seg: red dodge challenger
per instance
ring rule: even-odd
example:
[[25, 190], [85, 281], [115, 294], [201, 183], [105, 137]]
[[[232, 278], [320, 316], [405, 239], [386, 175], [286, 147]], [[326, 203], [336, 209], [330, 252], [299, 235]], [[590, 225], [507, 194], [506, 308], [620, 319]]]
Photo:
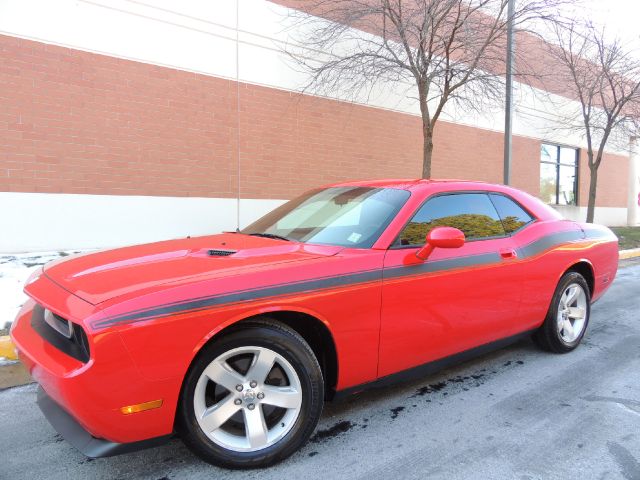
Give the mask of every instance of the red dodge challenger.
[[25, 289], [30, 298], [13, 324], [11, 334], [21, 359], [39, 385], [38, 403], [48, 420], [72, 444], [89, 457], [108, 456], [162, 443], [176, 432], [191, 449], [208, 462], [232, 468], [266, 466], [283, 459], [304, 445], [318, 422], [325, 399], [425, 373], [530, 334], [543, 349], [563, 354], [577, 348], [589, 323], [590, 305], [608, 289], [617, 273], [617, 237], [606, 227], [569, 221], [532, 196], [509, 187], [461, 181], [389, 180], [340, 184], [314, 190], [288, 202], [239, 232], [161, 242], [76, 256], [48, 264], [28, 280]]

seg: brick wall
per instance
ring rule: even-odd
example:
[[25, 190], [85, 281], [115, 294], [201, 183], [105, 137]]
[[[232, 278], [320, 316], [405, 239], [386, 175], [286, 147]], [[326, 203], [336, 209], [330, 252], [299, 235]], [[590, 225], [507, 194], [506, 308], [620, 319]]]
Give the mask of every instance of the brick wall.
[[[271, 88], [242, 84], [222, 79], [125, 60], [0, 35], [0, 191], [176, 196], [235, 197], [238, 191], [237, 138], [240, 137], [240, 195], [244, 198], [288, 198], [312, 186], [350, 179], [420, 176], [421, 148], [420, 118], [411, 115], [296, 94]], [[433, 176], [502, 182], [502, 133], [442, 122], [436, 130]], [[537, 195], [539, 186], [539, 140], [515, 136], [514, 145], [513, 185]], [[609, 155], [605, 158], [600, 177], [598, 205], [626, 207], [626, 158]], [[585, 204], [588, 178], [582, 153], [580, 201]], [[237, 116], [238, 90], [240, 95], [240, 131]]]
[[[623, 156], [607, 154], [606, 153], [598, 171], [598, 182], [596, 196], [596, 205], [600, 207], [627, 207], [628, 188], [629, 166], [628, 158]], [[579, 172], [579, 179], [580, 181], [578, 199], [581, 206], [586, 206], [588, 201], [590, 173], [588, 166], [587, 150], [581, 149], [580, 153]]]
[[236, 106], [235, 85], [228, 81], [0, 35], [0, 189], [8, 191], [193, 196], [234, 196], [237, 190], [235, 159], [237, 149], [235, 144]]

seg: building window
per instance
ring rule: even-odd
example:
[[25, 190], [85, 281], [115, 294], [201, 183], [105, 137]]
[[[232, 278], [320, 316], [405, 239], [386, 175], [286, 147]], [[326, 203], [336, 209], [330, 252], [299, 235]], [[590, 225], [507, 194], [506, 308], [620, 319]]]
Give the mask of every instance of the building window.
[[542, 143], [541, 148], [540, 179], [540, 196], [542, 200], [549, 204], [564, 205], [577, 205], [578, 171], [578, 149], [564, 146]]

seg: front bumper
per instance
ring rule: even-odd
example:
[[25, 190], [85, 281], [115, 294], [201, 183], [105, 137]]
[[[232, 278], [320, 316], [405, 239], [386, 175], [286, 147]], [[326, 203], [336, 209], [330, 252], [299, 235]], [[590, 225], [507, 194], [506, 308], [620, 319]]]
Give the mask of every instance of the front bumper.
[[93, 458], [106, 457], [132, 452], [165, 444], [172, 436], [168, 435], [130, 443], [118, 443], [96, 438], [87, 431], [70, 415], [45, 393], [42, 387], [38, 387], [37, 402], [44, 415], [58, 433], [69, 443], [86, 456]]
[[[42, 403], [48, 407], [43, 409], [48, 419], [63, 436], [68, 437], [68, 421], [56, 420], [55, 417], [70, 418], [77, 426], [73, 431], [80, 429], [96, 441], [80, 443], [76, 440], [69, 440], [82, 451], [89, 447], [88, 455], [93, 456], [104, 451], [112, 455], [126, 449], [117, 445], [133, 443], [164, 437], [172, 434], [180, 382], [175, 379], [152, 381], [142, 376], [134, 364], [117, 332], [90, 335], [91, 357], [86, 363], [70, 356], [52, 344], [31, 326], [31, 319], [36, 302], [30, 298], [25, 304], [12, 325], [11, 336], [23, 364], [51, 401]], [[81, 300], [53, 284], [48, 286], [38, 296], [38, 302], [62, 315], [70, 316], [83, 306], [73, 307]], [[162, 407], [125, 416], [120, 409], [125, 406], [139, 404], [162, 398]], [[65, 415], [50, 412], [61, 409]], [[50, 406], [52, 401], [57, 410]], [[75, 433], [71, 438], [79, 437]], [[99, 449], [96, 442], [102, 445]]]

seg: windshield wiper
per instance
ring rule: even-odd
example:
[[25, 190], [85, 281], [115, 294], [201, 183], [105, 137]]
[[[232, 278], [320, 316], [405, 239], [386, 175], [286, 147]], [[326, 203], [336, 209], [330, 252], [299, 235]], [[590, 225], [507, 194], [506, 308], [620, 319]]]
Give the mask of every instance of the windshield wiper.
[[291, 239], [279, 235], [267, 233], [250, 233], [246, 235], [255, 236], [257, 236], [266, 238], [277, 239], [287, 241], [291, 241]]

